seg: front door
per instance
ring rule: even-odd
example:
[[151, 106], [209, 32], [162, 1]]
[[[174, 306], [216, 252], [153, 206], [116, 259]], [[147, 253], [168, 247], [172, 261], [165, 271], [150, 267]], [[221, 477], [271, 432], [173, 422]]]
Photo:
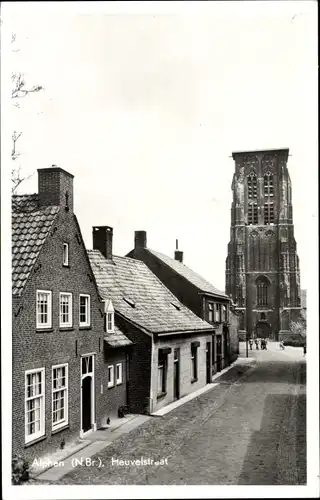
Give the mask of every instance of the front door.
[[271, 336], [271, 330], [270, 325], [266, 322], [261, 321], [257, 323], [256, 328], [256, 337], [259, 338], [270, 338]]
[[211, 383], [212, 379], [211, 370], [211, 342], [207, 342], [206, 347], [206, 383]]
[[92, 410], [91, 404], [92, 394], [91, 395], [92, 387], [92, 376], [88, 376], [82, 379], [82, 432], [86, 432], [92, 428], [92, 424], [91, 420]]
[[81, 419], [80, 435], [84, 434], [89, 431], [96, 429], [95, 419], [94, 386], [95, 388], [94, 375], [94, 355], [90, 354], [81, 357], [81, 409], [80, 411]]
[[217, 362], [217, 372], [221, 371], [222, 367], [222, 346], [221, 335], [217, 335], [216, 338], [216, 344]]
[[180, 350], [181, 349], [178, 348], [174, 349], [174, 371], [173, 384], [174, 382], [173, 392], [174, 398], [175, 400], [180, 398]]

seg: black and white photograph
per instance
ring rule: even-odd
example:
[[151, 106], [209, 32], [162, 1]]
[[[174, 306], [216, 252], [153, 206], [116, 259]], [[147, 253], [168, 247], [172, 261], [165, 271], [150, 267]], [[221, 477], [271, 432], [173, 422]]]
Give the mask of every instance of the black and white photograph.
[[1, 115], [2, 411], [3, 499], [132, 498], [319, 498], [318, 168], [318, 111], [317, 4], [313, 1], [278, 1], [3, 2], [1, 6]]

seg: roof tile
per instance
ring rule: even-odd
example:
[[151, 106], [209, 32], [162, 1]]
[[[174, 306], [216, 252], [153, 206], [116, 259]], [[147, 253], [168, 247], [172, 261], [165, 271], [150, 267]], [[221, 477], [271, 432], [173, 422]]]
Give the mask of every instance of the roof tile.
[[179, 261], [172, 258], [161, 253], [148, 248], [146, 250], [156, 257], [184, 278], [195, 286], [200, 290], [204, 292], [216, 295], [225, 298], [229, 298], [226, 294], [215, 287], [201, 276], [189, 268], [184, 264]]
[[21, 294], [32, 269], [42, 247], [48, 235], [50, 229], [60, 208], [57, 206], [51, 206], [38, 209], [38, 195], [20, 195], [12, 197], [12, 291], [15, 296]]
[[[112, 260], [106, 258], [97, 250], [88, 250], [88, 254], [101, 296], [105, 299], [111, 298], [115, 311], [122, 315], [132, 322], [152, 333], [199, 331], [209, 330], [213, 327], [198, 317], [181, 303], [175, 297], [160, 281], [143, 262], [126, 257], [113, 256]], [[180, 310], [175, 307], [172, 302], [178, 305]], [[129, 302], [134, 302], [134, 308]], [[122, 300], [125, 298], [129, 299], [129, 301]]]

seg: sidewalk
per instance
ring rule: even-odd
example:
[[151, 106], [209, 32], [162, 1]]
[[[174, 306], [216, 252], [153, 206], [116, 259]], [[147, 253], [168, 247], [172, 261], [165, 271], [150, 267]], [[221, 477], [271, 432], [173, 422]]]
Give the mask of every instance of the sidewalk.
[[134, 429], [142, 425], [154, 416], [162, 416], [170, 412], [176, 408], [213, 389], [221, 383], [224, 383], [224, 375], [230, 372], [231, 379], [239, 376], [243, 371], [238, 371], [241, 365], [246, 365], [246, 371], [249, 367], [248, 365], [256, 360], [252, 358], [238, 358], [235, 362], [214, 375], [212, 380], [217, 382], [208, 384], [204, 387], [168, 405], [162, 409], [150, 415], [134, 415], [130, 414], [122, 419], [116, 419], [108, 428], [100, 429], [91, 433], [83, 439], [78, 439], [75, 443], [71, 443], [68, 447], [55, 453], [41, 461], [37, 467], [33, 467], [31, 477], [39, 482], [46, 481], [49, 483], [57, 481], [80, 465], [99, 465], [90, 459], [96, 454], [110, 445], [121, 436], [129, 433]]
[[38, 466], [32, 468], [31, 478], [43, 481], [56, 481], [60, 479], [65, 475], [74, 469], [76, 465], [88, 464], [92, 456], [108, 446], [122, 435], [130, 432], [137, 427], [141, 425], [152, 417], [145, 415], [130, 415], [123, 418], [120, 422], [116, 420], [114, 425], [104, 429], [100, 429], [91, 433], [84, 439], [78, 439], [76, 443], [73, 443], [64, 450], [60, 450], [49, 457], [44, 458], [40, 460]]

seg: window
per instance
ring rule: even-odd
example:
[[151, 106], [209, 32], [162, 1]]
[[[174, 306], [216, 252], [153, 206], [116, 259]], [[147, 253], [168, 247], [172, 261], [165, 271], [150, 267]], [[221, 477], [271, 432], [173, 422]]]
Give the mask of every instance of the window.
[[63, 266], [68, 266], [69, 264], [69, 244], [67, 243], [63, 243]]
[[90, 296], [88, 295], [80, 295], [79, 298], [79, 322], [80, 326], [89, 326], [90, 324]]
[[227, 314], [227, 306], [223, 305], [222, 307], [223, 315], [223, 322], [227, 322], [228, 319]]
[[257, 280], [257, 305], [262, 306], [267, 306], [268, 304], [268, 282], [264, 279], [263, 278]]
[[264, 206], [264, 224], [266, 225], [275, 223], [274, 222], [274, 204], [272, 203], [265, 203]]
[[111, 333], [115, 332], [114, 331], [114, 310], [112, 302], [109, 298], [105, 303], [105, 326], [106, 332]]
[[257, 203], [249, 203], [248, 208], [248, 224], [251, 225], [257, 225], [258, 223], [258, 210]]
[[72, 294], [70, 293], [60, 293], [60, 327], [71, 327], [72, 325]]
[[236, 290], [236, 301], [238, 305], [238, 306], [242, 307], [244, 302], [243, 293], [243, 289], [242, 285], [237, 285]]
[[37, 328], [51, 328], [52, 324], [52, 295], [51, 291], [38, 290], [37, 293], [37, 321], [36, 319]]
[[209, 322], [213, 322], [213, 304], [211, 303], [209, 303], [208, 306], [209, 313], [208, 318]]
[[53, 366], [52, 369], [52, 429], [54, 430], [67, 424], [68, 422], [68, 366], [66, 363], [65, 365]]
[[107, 332], [113, 332], [114, 330], [114, 313], [109, 313], [111, 312], [107, 313]]
[[215, 306], [215, 322], [221, 322], [221, 305], [216, 303]]
[[45, 368], [33, 370], [25, 372], [25, 442], [27, 443], [36, 439], [44, 435], [45, 431], [45, 418], [44, 409], [45, 387]]
[[112, 365], [108, 366], [108, 388], [114, 386], [114, 367], [115, 366]]
[[167, 357], [159, 348], [158, 355], [158, 386], [157, 391], [159, 396], [160, 395], [166, 393], [167, 371]]
[[191, 375], [192, 381], [197, 380], [198, 376], [197, 370], [198, 366], [197, 354], [197, 346], [196, 346], [193, 344], [191, 344]]
[[248, 191], [248, 198], [250, 199], [257, 198], [257, 178], [253, 171], [251, 172], [248, 177], [247, 181]]
[[122, 363], [118, 363], [116, 366], [116, 384], [118, 385], [122, 383]]
[[269, 170], [264, 176], [264, 196], [269, 198], [274, 196], [273, 175]]

